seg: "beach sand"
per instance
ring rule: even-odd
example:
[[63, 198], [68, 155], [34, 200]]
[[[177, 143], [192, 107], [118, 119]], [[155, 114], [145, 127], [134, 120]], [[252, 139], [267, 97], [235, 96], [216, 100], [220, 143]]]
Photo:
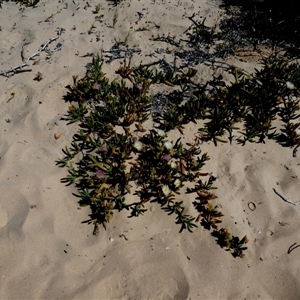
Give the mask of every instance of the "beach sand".
[[[93, 226], [81, 223], [88, 219], [89, 208], [78, 209], [75, 186], [65, 186], [60, 180], [67, 175], [67, 170], [56, 166], [55, 161], [62, 157], [62, 148], [70, 145], [77, 126], [67, 124], [62, 118], [67, 113], [68, 105], [62, 98], [67, 92], [66, 86], [72, 83], [72, 76], [84, 77], [85, 67], [93, 59], [88, 54], [111, 48], [115, 40], [123, 40], [128, 36], [128, 46], [141, 49], [141, 54], [133, 56], [132, 65], [153, 60], [149, 55], [157, 49], [169, 47], [166, 43], [150, 41], [151, 36], [163, 33], [181, 37], [191, 23], [187, 17], [192, 15], [207, 16], [207, 25], [213, 25], [221, 11], [217, 1], [137, 1], [127, 0], [115, 7], [108, 1], [84, 1], [49, 1], [39, 2], [36, 8], [23, 8], [14, 3], [4, 2], [0, 11], [0, 70], [5, 70], [22, 63], [22, 56], [26, 58], [38, 51], [41, 45], [57, 35], [56, 28], [63, 28], [64, 32], [48, 46], [51, 51], [59, 42], [63, 48], [50, 55], [43, 52], [28, 63], [29, 72], [21, 72], [10, 77], [0, 76], [0, 129], [1, 133], [0, 154], [0, 299], [209, 299], [299, 299], [300, 291], [299, 247], [287, 254], [291, 244], [299, 243], [300, 207], [285, 202], [273, 192], [273, 188], [290, 200], [299, 201], [300, 158], [292, 156], [292, 150], [269, 140], [264, 144], [219, 144], [216, 148], [212, 142], [200, 145], [203, 153], [207, 152], [211, 159], [203, 168], [203, 172], [212, 172], [217, 178], [216, 200], [224, 214], [223, 223], [235, 236], [250, 238], [244, 258], [233, 258], [231, 254], [218, 246], [209, 232], [200, 226], [192, 234], [185, 230], [181, 233], [173, 215], [169, 216], [155, 204], [150, 204], [149, 211], [139, 218], [127, 218], [126, 212], [116, 214], [105, 230], [101, 229], [97, 236], [93, 236]], [[109, 78], [117, 78], [115, 73], [123, 59], [104, 64], [103, 68]], [[203, 82], [212, 74], [199, 64], [197, 78]], [[182, 140], [189, 141], [194, 139], [193, 125], [188, 124]], [[240, 62], [240, 66], [251, 71], [257, 66], [257, 59]], [[102, 5], [99, 14], [92, 13], [96, 4]], [[38, 72], [44, 74], [41, 81], [33, 80]], [[238, 64], [238, 59], [230, 58], [231, 63]], [[149, 31], [137, 31], [144, 25]], [[142, 19], [136, 24], [139, 17], [138, 12], [143, 13]], [[113, 29], [113, 19], [117, 14], [117, 21]], [[95, 17], [102, 16], [96, 21], [90, 33]], [[168, 53], [164, 53], [160, 56], [171, 57]], [[181, 194], [183, 200], [188, 196]]]

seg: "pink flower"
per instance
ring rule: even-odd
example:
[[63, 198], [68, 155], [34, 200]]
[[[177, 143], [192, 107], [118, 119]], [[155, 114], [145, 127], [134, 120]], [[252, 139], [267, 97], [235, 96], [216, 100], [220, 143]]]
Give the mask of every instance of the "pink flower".
[[98, 149], [99, 152], [107, 152], [107, 149], [105, 144], [102, 144]]
[[95, 90], [99, 90], [100, 86], [98, 83], [94, 83], [93, 87], [91, 87]]
[[171, 155], [167, 154], [164, 154], [162, 157], [162, 159], [168, 162], [171, 158]]
[[98, 170], [96, 173], [96, 177], [100, 179], [104, 178], [105, 176], [104, 172], [102, 170]]
[[136, 83], [136, 87], [140, 92], [143, 88], [143, 84], [139, 83], [137, 85]]

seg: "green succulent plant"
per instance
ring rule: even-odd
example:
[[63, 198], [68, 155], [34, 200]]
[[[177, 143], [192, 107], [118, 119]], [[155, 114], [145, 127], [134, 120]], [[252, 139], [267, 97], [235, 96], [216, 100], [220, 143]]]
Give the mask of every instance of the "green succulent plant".
[[[158, 123], [150, 130], [145, 128], [143, 124], [151, 117], [151, 105], [152, 99], [149, 94], [150, 84], [166, 84], [170, 86], [179, 86], [192, 84], [192, 77], [196, 74], [192, 68], [187, 71], [176, 72], [151, 70], [143, 67], [135, 68], [130, 67], [130, 60], [117, 70], [121, 80], [109, 81], [102, 72], [103, 58], [97, 54], [88, 68], [86, 76], [80, 80], [73, 75], [73, 84], [67, 87], [68, 92], [64, 99], [72, 103], [65, 118], [70, 124], [78, 122], [79, 130], [73, 137], [70, 148], [66, 147], [63, 151], [64, 157], [56, 162], [59, 166], [68, 167], [68, 176], [61, 180], [67, 184], [75, 184], [78, 189], [79, 202], [81, 206], [90, 206], [91, 210], [90, 218], [86, 222], [94, 225], [94, 234], [98, 233], [102, 224], [105, 229], [116, 211], [126, 210], [130, 211], [129, 217], [136, 217], [145, 214], [148, 202], [157, 203], [167, 214], [176, 214], [176, 223], [181, 225], [180, 231], [187, 229], [191, 233], [198, 223], [208, 229], [217, 229], [223, 215], [210, 202], [217, 198], [211, 191], [216, 177], [210, 176], [206, 182], [202, 182], [201, 177], [210, 175], [200, 171], [209, 157], [206, 153], [201, 154], [198, 137], [192, 144], [184, 145], [180, 138], [175, 141], [168, 141], [167, 136], [167, 131], [173, 129], [183, 130], [182, 123], [195, 119], [184, 114], [174, 119], [168, 119], [168, 124], [164, 131], [160, 128], [167, 124]], [[187, 182], [197, 182], [193, 190], [186, 189], [186, 193], [197, 192], [194, 205], [198, 218], [187, 213], [185, 208], [186, 204], [182, 193]], [[128, 193], [138, 196], [140, 200], [133, 203], [128, 202]]]
[[[231, 74], [233, 81], [229, 83], [224, 81], [221, 75], [201, 85], [193, 80], [197, 70], [190, 66], [186, 68], [172, 68], [162, 61], [148, 65], [131, 66], [131, 60], [127, 61], [116, 71], [120, 79], [110, 82], [102, 71], [103, 58], [97, 54], [89, 66], [85, 77], [79, 80], [75, 75], [64, 100], [71, 102], [66, 118], [69, 123], [79, 123], [79, 129], [73, 138], [70, 148], [63, 149], [64, 157], [58, 161], [59, 165], [67, 167], [69, 174], [62, 182], [77, 185], [80, 205], [88, 205], [91, 209], [90, 218], [85, 222], [94, 224], [94, 234], [98, 233], [102, 224], [105, 229], [116, 211], [129, 210], [129, 217], [137, 217], [147, 212], [149, 202], [156, 203], [169, 214], [175, 214], [176, 220], [183, 230], [193, 231], [198, 224], [211, 231], [220, 246], [231, 252], [234, 257], [243, 257], [248, 240], [246, 236], [241, 239], [231, 234], [224, 228], [219, 228], [223, 215], [214, 201], [218, 198], [213, 192], [216, 179], [213, 175], [201, 172], [205, 162], [210, 159], [207, 153], [202, 154], [199, 146], [202, 142], [213, 141], [216, 146], [220, 142], [237, 142], [243, 144], [250, 142], [264, 143], [266, 139], [273, 139], [285, 146], [294, 147], [294, 155], [300, 145], [299, 100], [300, 73], [298, 64], [275, 53], [261, 60], [261, 68], [252, 74], [233, 66], [224, 67], [226, 73]], [[175, 55], [182, 58], [186, 54], [187, 62], [194, 62], [196, 56], [205, 55], [205, 44], [214, 45], [216, 39], [225, 37], [224, 27], [219, 33], [215, 27], [209, 28], [204, 24], [205, 20], [198, 22], [191, 16], [192, 25], [188, 34], [190, 47], [195, 47], [194, 52], [176, 52]], [[200, 119], [204, 125], [196, 127], [196, 137], [193, 144], [184, 145], [180, 138], [175, 141], [168, 141], [168, 132], [175, 129], [183, 135], [186, 124], [193, 122], [197, 124]], [[166, 102], [165, 109], [153, 113], [153, 96], [149, 93], [151, 85], [163, 85], [175, 88], [169, 93], [164, 95]], [[208, 55], [206, 59], [212, 59], [212, 55], [221, 57], [229, 54], [226, 44], [221, 43], [214, 48], [214, 54]], [[179, 48], [184, 40], [176, 41], [171, 37], [165, 35], [152, 38]], [[191, 215], [186, 212], [186, 198], [184, 194], [195, 195], [193, 203], [196, 215]], [[133, 194], [140, 199], [133, 203], [128, 203], [128, 194]], [[151, 119], [153, 123], [152, 129], [148, 129], [144, 122]], [[274, 126], [275, 119], [280, 120], [282, 127]], [[195, 183], [193, 188], [184, 187], [189, 182]], [[156, 64], [163, 65], [163, 68], [150, 68]], [[202, 177], [209, 177], [206, 181]]]

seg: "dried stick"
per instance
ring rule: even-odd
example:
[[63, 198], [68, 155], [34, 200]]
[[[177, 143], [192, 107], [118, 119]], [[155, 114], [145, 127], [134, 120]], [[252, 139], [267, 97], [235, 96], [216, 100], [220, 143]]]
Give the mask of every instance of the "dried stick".
[[[28, 44], [29, 43], [25, 43], [22, 47], [21, 54], [21, 56], [23, 63], [21, 64], [6, 70], [0, 70], [0, 75], [2, 75], [6, 77], [10, 77], [10, 73], [16, 73], [28, 71], [32, 71], [30, 70], [20, 70], [26, 66], [28, 66], [29, 61], [33, 59], [36, 56], [40, 55], [40, 53], [46, 49], [49, 44], [59, 38], [64, 30], [63, 28], [58, 28], [57, 31], [57, 36], [52, 38], [51, 38], [43, 44], [41, 46], [38, 51], [30, 56], [29, 56], [25, 61], [23, 52], [24, 50], [24, 46]], [[56, 48], [51, 52], [54, 52], [60, 50], [62, 46], [61, 44], [60, 44], [56, 46]]]
[[293, 243], [295, 244], [292, 244], [289, 248], [287, 252], [287, 254], [289, 254], [294, 250], [299, 247], [300, 247], [300, 245], [295, 245], [298, 243]]
[[284, 201], [293, 205], [299, 205], [300, 203], [300, 201], [295, 202], [295, 201], [290, 200], [286, 198], [285, 198], [276, 191], [274, 187], [273, 190], [275, 193], [276, 194]]
[[297, 157], [298, 148], [300, 147], [300, 144], [299, 144], [294, 148], [293, 153], [293, 157]]

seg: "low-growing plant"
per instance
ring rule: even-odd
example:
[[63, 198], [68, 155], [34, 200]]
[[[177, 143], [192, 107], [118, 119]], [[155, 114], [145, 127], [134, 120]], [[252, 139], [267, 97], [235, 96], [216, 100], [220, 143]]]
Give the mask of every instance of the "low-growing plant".
[[41, 0], [23, 0], [22, 3], [27, 6], [33, 7], [37, 5], [40, 1]]
[[[189, 80], [195, 72], [191, 70], [176, 73], [152, 71], [141, 68], [132, 68], [129, 62], [120, 67], [117, 73], [122, 79], [110, 82], [102, 71], [103, 59], [97, 54], [88, 68], [86, 75], [82, 80], [73, 75], [73, 85], [68, 86], [68, 93], [65, 98], [71, 105], [66, 117], [69, 123], [79, 122], [79, 131], [74, 135], [71, 146], [64, 149], [64, 157], [58, 161], [58, 165], [68, 167], [69, 175], [61, 181], [67, 184], [75, 184], [78, 189], [79, 202], [81, 206], [90, 206], [91, 210], [90, 218], [86, 222], [94, 225], [94, 234], [98, 233], [102, 224], [105, 229], [116, 211], [126, 210], [130, 211], [129, 216], [136, 217], [146, 213], [149, 202], [158, 204], [169, 214], [176, 214], [176, 223], [181, 225], [180, 231], [185, 229], [192, 232], [199, 222], [206, 228], [217, 230], [223, 214], [211, 202], [217, 198], [211, 191], [216, 178], [207, 173], [200, 172], [209, 158], [206, 153], [202, 154], [199, 145], [199, 137], [191, 145], [184, 145], [180, 138], [175, 141], [169, 141], [167, 137], [167, 131], [156, 128], [155, 123], [149, 130], [144, 123], [151, 117], [152, 99], [149, 95], [149, 89], [152, 84], [182, 85]], [[218, 239], [222, 236], [228, 240], [224, 247], [235, 255], [242, 257], [246, 238], [241, 240], [236, 237], [227, 238], [227, 229], [221, 229]], [[195, 182], [195, 188], [186, 188], [186, 194], [196, 193], [193, 204], [198, 217], [188, 214], [186, 208], [187, 204], [183, 193], [185, 186], [189, 182]], [[210, 177], [205, 183], [201, 178], [206, 176]], [[137, 199], [131, 203], [129, 199]]]
[[93, 13], [98, 14], [99, 13], [101, 9], [101, 5], [100, 4], [96, 4], [98, 5], [95, 5], [95, 9], [94, 9]]
[[38, 81], [40, 81], [44, 78], [42, 73], [41, 72], [37, 72], [33, 80]]
[[[116, 211], [129, 210], [129, 217], [136, 217], [144, 214], [148, 209], [149, 202], [157, 203], [169, 214], [175, 214], [177, 223], [181, 225], [181, 230], [193, 231], [198, 224], [211, 231], [220, 246], [231, 252], [234, 257], [243, 257], [248, 239], [245, 235], [242, 239], [232, 235], [226, 228], [219, 228], [223, 215], [219, 210], [219, 206], [213, 203], [217, 196], [212, 192], [216, 178], [208, 173], [203, 173], [202, 169], [209, 157], [206, 153], [202, 154], [199, 147], [199, 141], [228, 142], [235, 140], [243, 145], [247, 142], [263, 142], [267, 139], [273, 139], [285, 146], [294, 147], [294, 155], [300, 145], [299, 98], [300, 73], [298, 63], [288, 60], [276, 53], [261, 60], [261, 68], [250, 74], [239, 68], [227, 65], [226, 71], [232, 75], [233, 82], [229, 83], [224, 81], [221, 75], [200, 85], [192, 79], [197, 71], [190, 66], [207, 61], [214, 67], [217, 57], [223, 58], [233, 53], [237, 46], [255, 46], [264, 38], [261, 31], [251, 35], [247, 24], [255, 24], [253, 28], [261, 30], [263, 26], [255, 15], [250, 15], [252, 19], [246, 20], [242, 28], [232, 26], [229, 19], [221, 20], [219, 28], [205, 26], [205, 19], [200, 22], [195, 20], [195, 16], [189, 17], [193, 25], [187, 30], [188, 40], [177, 40], [171, 36], [159, 35], [151, 40], [165, 42], [177, 48], [175, 56], [188, 64], [186, 68], [171, 66], [163, 60], [158, 61], [160, 68], [150, 68], [157, 63], [132, 68], [129, 61], [119, 68], [120, 81], [109, 82], [102, 70], [103, 59], [99, 55], [95, 57], [84, 78], [79, 80], [74, 76], [66, 98], [71, 104], [68, 117], [70, 123], [80, 122], [80, 130], [74, 136], [70, 147], [63, 150], [65, 157], [58, 161], [59, 165], [68, 167], [69, 174], [62, 182], [77, 185], [80, 205], [88, 205], [91, 209], [90, 219], [85, 222], [93, 224], [95, 234], [110, 221]], [[184, 145], [181, 140], [169, 141], [166, 134], [171, 130], [177, 129], [183, 135], [185, 125], [193, 121], [196, 125], [198, 120], [204, 121], [204, 126], [199, 128], [195, 142], [189, 145]], [[175, 89], [168, 94], [157, 94], [165, 100], [165, 106], [162, 110], [153, 106], [155, 95], [150, 97], [149, 92], [150, 85], [165, 84]], [[192, 203], [198, 216], [186, 212], [187, 201], [182, 194], [184, 190], [189, 196], [195, 195]], [[154, 122], [150, 130], [144, 123], [151, 117]], [[190, 48], [182, 50], [182, 43], [186, 41]], [[282, 123], [281, 128], [273, 124], [276, 119]], [[117, 21], [117, 9], [113, 19], [113, 28]], [[194, 182], [194, 188], [186, 187], [188, 182]], [[277, 37], [271, 42], [277, 45], [280, 41]], [[232, 18], [232, 25], [242, 21]], [[132, 204], [128, 199], [137, 199]], [[121, 43], [116, 42], [118, 50]]]
[[[204, 126], [198, 129], [200, 139], [204, 141], [212, 140], [216, 146], [218, 142], [232, 142], [235, 135], [237, 141], [243, 145], [247, 142], [255, 142], [264, 143], [267, 138], [275, 140], [284, 146], [293, 147], [298, 147], [300, 143], [300, 125], [297, 121], [299, 117], [299, 106], [300, 96], [297, 88], [300, 84], [300, 73], [299, 64], [282, 57], [278, 54], [274, 54], [261, 60], [262, 68], [251, 75], [239, 68], [228, 67], [226, 71], [232, 75], [233, 82], [229, 84], [222, 80], [222, 77], [215, 78], [201, 86], [194, 83], [192, 78], [195, 74], [195, 70], [191, 68], [185, 73], [174, 75], [175, 71], [171, 70], [165, 73], [156, 71], [149, 71], [148, 67], [140, 67], [138, 71], [141, 75], [150, 73], [149, 77], [154, 82], [166, 82], [170, 84], [179, 84], [182, 91], [173, 91], [167, 96], [169, 103], [167, 111], [156, 116], [156, 120], [160, 125], [160, 129], [167, 131], [176, 128], [182, 133], [185, 125], [191, 121], [204, 120]], [[274, 125], [274, 120], [281, 120], [283, 128]], [[190, 91], [187, 97], [186, 90]]]

